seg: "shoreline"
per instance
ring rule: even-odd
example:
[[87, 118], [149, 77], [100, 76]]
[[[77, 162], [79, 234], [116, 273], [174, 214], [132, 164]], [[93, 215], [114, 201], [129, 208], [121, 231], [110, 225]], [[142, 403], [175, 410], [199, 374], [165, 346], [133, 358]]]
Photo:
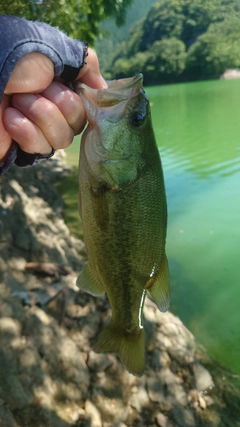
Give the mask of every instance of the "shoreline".
[[[127, 372], [114, 354], [95, 354], [92, 350], [92, 345], [102, 325], [109, 317], [109, 304], [105, 297], [95, 298], [77, 289], [75, 283], [76, 278], [86, 259], [83, 242], [72, 235], [63, 220], [63, 202], [53, 184], [71, 172], [60, 153], [54, 158], [35, 167], [23, 169], [14, 168], [1, 180], [0, 223], [1, 248], [0, 257], [0, 327], [1, 350], [0, 377], [0, 427], [27, 426], [48, 427], [90, 426], [99, 427], [150, 426], [171, 427], [180, 426], [240, 426], [240, 388], [224, 374], [210, 359], [178, 317], [170, 313], [160, 313], [150, 299], [146, 301], [144, 311], [146, 335], [146, 371], [140, 379]], [[41, 263], [42, 269], [36, 271], [36, 264], [31, 264], [32, 268], [26, 268], [26, 263]]]

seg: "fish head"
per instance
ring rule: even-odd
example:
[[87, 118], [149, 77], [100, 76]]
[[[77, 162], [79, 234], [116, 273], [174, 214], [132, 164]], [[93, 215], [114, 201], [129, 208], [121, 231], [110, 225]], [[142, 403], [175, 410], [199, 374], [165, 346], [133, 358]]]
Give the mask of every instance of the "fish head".
[[88, 126], [82, 138], [83, 151], [91, 173], [104, 182], [113, 189], [118, 189], [128, 184], [137, 179], [139, 173], [146, 163], [146, 150], [149, 149], [148, 142], [151, 138], [155, 141], [151, 123], [150, 110], [149, 102], [142, 85], [144, 77], [140, 74], [132, 78], [109, 81], [107, 89], [93, 89], [81, 83], [75, 84], [75, 89], [82, 99], [85, 109], [88, 122]]

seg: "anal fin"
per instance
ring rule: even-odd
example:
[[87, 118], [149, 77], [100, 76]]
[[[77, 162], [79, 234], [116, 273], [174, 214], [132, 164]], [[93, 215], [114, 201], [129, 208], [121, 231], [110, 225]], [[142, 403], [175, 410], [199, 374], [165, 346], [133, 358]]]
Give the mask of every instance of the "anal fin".
[[165, 254], [160, 269], [155, 279], [154, 277], [150, 279], [147, 285], [147, 290], [150, 295], [158, 307], [161, 312], [164, 312], [168, 310], [170, 303], [170, 278], [168, 264], [167, 259]]
[[90, 269], [88, 264], [87, 264], [80, 273], [77, 279], [77, 286], [81, 289], [93, 295], [94, 296], [100, 296], [104, 294], [105, 293], [105, 289], [103, 287], [97, 280], [93, 275]]

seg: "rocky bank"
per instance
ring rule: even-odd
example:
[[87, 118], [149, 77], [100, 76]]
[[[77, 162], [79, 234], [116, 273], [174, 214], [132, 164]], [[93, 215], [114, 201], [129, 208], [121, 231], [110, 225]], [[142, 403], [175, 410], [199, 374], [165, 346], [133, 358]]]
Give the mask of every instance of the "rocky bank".
[[239, 79], [240, 77], [240, 70], [236, 69], [227, 69], [220, 77], [220, 79], [227, 80]]
[[13, 168], [0, 180], [0, 392], [0, 427], [122, 427], [129, 426], [148, 427], [240, 426], [240, 394], [237, 385], [229, 381], [223, 371], [211, 362], [204, 351], [200, 349], [192, 335], [172, 313], [161, 314], [150, 300], [146, 301], [144, 313], [145, 317], [147, 360], [145, 373], [140, 379], [127, 372], [115, 354], [95, 354], [92, 350], [92, 345], [102, 325], [111, 316], [107, 298], [95, 298], [78, 290], [75, 284], [76, 278], [86, 259], [83, 243], [71, 235], [63, 219], [63, 203], [53, 184], [70, 172], [61, 154], [37, 166], [24, 169]]

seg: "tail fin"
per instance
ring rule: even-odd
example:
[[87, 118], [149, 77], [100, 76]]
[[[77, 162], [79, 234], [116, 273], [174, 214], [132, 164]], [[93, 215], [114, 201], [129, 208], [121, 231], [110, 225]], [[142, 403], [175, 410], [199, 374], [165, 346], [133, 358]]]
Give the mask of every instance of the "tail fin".
[[113, 352], [118, 353], [121, 359], [127, 370], [131, 373], [135, 375], [141, 376], [143, 373], [145, 365], [145, 348], [144, 329], [139, 329], [139, 332], [130, 334], [121, 332], [115, 329], [113, 324], [111, 322], [108, 326], [103, 329], [98, 337], [97, 341], [94, 347], [94, 351], [98, 353]]

